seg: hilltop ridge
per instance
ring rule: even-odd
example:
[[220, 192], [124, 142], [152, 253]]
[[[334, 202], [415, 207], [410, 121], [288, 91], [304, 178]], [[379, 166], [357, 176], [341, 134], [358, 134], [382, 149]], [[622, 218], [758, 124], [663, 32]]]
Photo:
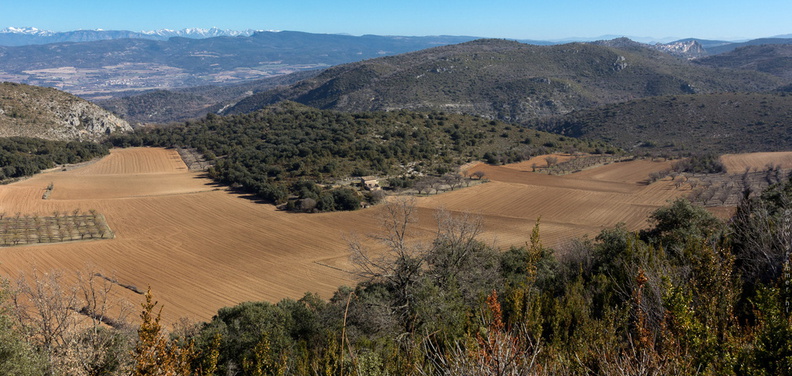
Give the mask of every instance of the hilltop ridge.
[[535, 46], [507, 40], [485, 39], [341, 65], [326, 69], [321, 74], [293, 85], [264, 92], [248, 97], [229, 109], [225, 113], [247, 113], [282, 100], [290, 100], [318, 108], [352, 111], [407, 109], [412, 110], [439, 110], [472, 114], [513, 122], [521, 122], [537, 117], [563, 114], [576, 110], [650, 96], [735, 91], [749, 92], [774, 90], [784, 82], [777, 77], [756, 71], [730, 70], [725, 71], [694, 64], [624, 38], [608, 42], [592, 43], [574, 43], [551, 46]]

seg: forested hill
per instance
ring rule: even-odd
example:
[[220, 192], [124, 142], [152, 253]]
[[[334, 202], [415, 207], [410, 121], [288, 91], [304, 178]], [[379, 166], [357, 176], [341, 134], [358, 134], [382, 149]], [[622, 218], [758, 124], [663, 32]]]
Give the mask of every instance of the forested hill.
[[651, 152], [704, 152], [723, 153], [792, 150], [792, 134], [789, 129], [792, 122], [792, 95], [785, 93], [772, 94], [748, 93], [720, 93], [722, 94], [669, 96], [639, 99], [623, 103], [609, 105], [594, 109], [577, 111], [562, 116], [535, 121], [531, 125], [536, 128], [570, 136], [601, 140], [626, 149], [638, 148]]
[[514, 122], [521, 122], [541, 116], [563, 114], [571, 111], [650, 96], [732, 91], [749, 92], [775, 89], [783, 83], [782, 79], [761, 72], [717, 69], [701, 66], [626, 40], [618, 40], [608, 45], [576, 43], [552, 46], [529, 45], [511, 41], [490, 39], [434, 48], [396, 56], [379, 58], [330, 68], [319, 75], [286, 88], [269, 91], [249, 97], [230, 109], [228, 113], [247, 113], [284, 99], [290, 100], [319, 108], [349, 111], [388, 110], [396, 109], [429, 110], [474, 114]]
[[211, 115], [202, 120], [177, 126], [139, 130], [135, 133], [111, 138], [116, 146], [140, 145], [193, 147], [218, 162], [209, 174], [221, 182], [236, 186], [274, 202], [282, 202], [291, 194], [301, 194], [300, 180], [332, 185], [335, 181], [353, 176], [376, 175], [383, 176], [442, 175], [471, 160], [485, 159], [493, 163], [519, 161], [534, 155], [557, 150], [614, 151], [603, 144], [591, 143], [472, 116], [437, 112], [419, 113], [404, 111], [364, 113], [352, 114], [312, 108], [292, 102], [283, 102], [254, 113], [223, 117]]
[[742, 47], [726, 53], [693, 60], [694, 63], [704, 66], [723, 68], [730, 68], [752, 70], [773, 74], [786, 80], [792, 80], [792, 45], [786, 44], [767, 44], [765, 45], [757, 45]]

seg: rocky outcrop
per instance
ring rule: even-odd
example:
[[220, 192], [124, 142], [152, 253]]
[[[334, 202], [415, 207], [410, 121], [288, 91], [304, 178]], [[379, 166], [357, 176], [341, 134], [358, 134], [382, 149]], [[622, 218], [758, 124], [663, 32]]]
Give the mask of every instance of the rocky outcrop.
[[657, 43], [654, 47], [657, 49], [675, 56], [690, 59], [702, 57], [708, 55], [708, 53], [702, 45], [697, 40], [688, 40], [686, 41], [680, 41], [664, 44]]
[[96, 140], [112, 133], [117, 132], [127, 132], [132, 131], [132, 127], [125, 121], [108, 112], [97, 105], [86, 101], [79, 101], [68, 106], [54, 109], [54, 114], [60, 119], [61, 127], [52, 128], [50, 134], [55, 138], [61, 138], [85, 140]]
[[127, 122], [110, 113], [97, 105], [64, 92], [49, 88], [44, 88], [26, 85], [7, 83], [1, 83], [0, 88], [0, 136], [6, 137], [17, 136], [34, 137], [53, 140], [68, 140], [97, 141], [115, 132], [128, 132], [133, 129]]

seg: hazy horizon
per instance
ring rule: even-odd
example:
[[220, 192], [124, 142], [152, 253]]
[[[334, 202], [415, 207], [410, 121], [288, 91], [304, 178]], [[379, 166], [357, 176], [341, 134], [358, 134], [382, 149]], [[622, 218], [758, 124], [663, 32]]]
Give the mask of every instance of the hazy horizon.
[[91, 0], [75, 3], [46, 0], [35, 2], [12, 2], [5, 4], [0, 19], [2, 27], [30, 27], [57, 32], [77, 30], [126, 30], [135, 32], [165, 29], [210, 28], [237, 30], [285, 30], [327, 34], [423, 36], [436, 35], [452, 35], [533, 40], [591, 39], [603, 36], [621, 36], [662, 41], [690, 38], [725, 40], [742, 40], [790, 34], [786, 15], [792, 14], [792, 2], [781, 0], [766, 1], [760, 6], [749, 4], [724, 4], [710, 0], [689, 3], [681, 1], [620, 3], [577, 0], [563, 0], [552, 3], [510, 0], [484, 3], [467, 0], [423, 2], [412, 0], [393, 2], [342, 1], [333, 3], [311, 0], [296, 3], [243, 0], [234, 0], [221, 4], [204, 0], [167, 2], [146, 0], [133, 2]]

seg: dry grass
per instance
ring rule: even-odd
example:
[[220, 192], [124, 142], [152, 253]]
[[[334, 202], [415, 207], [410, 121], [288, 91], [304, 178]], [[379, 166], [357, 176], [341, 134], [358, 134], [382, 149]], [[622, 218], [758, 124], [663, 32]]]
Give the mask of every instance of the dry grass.
[[[345, 235], [355, 232], [361, 234], [377, 232], [378, 207], [352, 212], [311, 214], [285, 213], [221, 189], [197, 172], [190, 172], [174, 150], [136, 148], [111, 151], [111, 155], [96, 163], [69, 171], [52, 171], [0, 188], [0, 212], [30, 214], [91, 208], [103, 214], [116, 239], [7, 248], [0, 250], [0, 276], [12, 277], [31, 270], [83, 270], [87, 264], [121, 283], [145, 289], [149, 284], [165, 307], [165, 318], [173, 323], [180, 317], [208, 321], [219, 308], [250, 300], [276, 301], [286, 297], [299, 298], [306, 292], [316, 292], [328, 299], [338, 286], [355, 284], [351, 269]], [[566, 238], [598, 233], [602, 228], [624, 222], [630, 229], [645, 226], [647, 215], [671, 199], [687, 193], [670, 182], [643, 183], [649, 173], [667, 168], [668, 162], [637, 161], [616, 163], [559, 177], [523, 171], [519, 166], [473, 166], [483, 171], [491, 182], [447, 193], [417, 199], [419, 222], [416, 234], [427, 239], [435, 233], [434, 216], [436, 208], [477, 213], [484, 217], [484, 239], [498, 246], [524, 245], [537, 218], [541, 217], [543, 243], [551, 246], [561, 244]], [[126, 289], [117, 289], [132, 302], [140, 302], [140, 296]], [[48, 200], [40, 199], [50, 182], [55, 186]]]

